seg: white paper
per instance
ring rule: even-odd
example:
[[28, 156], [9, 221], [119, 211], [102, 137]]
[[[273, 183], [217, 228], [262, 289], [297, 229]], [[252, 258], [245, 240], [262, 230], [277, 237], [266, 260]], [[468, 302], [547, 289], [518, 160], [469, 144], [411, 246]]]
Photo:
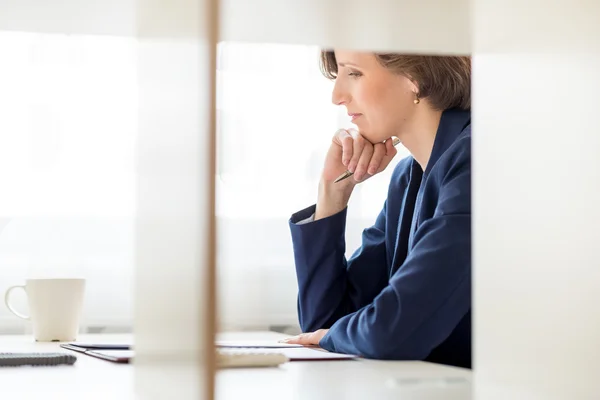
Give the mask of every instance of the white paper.
[[217, 340], [215, 343], [217, 347], [232, 348], [292, 348], [305, 347], [299, 344], [295, 344], [281, 343], [276, 341], [270, 340]]
[[254, 347], [250, 348], [241, 348], [222, 348], [218, 351], [224, 354], [283, 354], [291, 361], [297, 361], [336, 360], [341, 360], [358, 358], [356, 356], [352, 355], [329, 352], [325, 350], [318, 348], [301, 347], [297, 348], [258, 348]]

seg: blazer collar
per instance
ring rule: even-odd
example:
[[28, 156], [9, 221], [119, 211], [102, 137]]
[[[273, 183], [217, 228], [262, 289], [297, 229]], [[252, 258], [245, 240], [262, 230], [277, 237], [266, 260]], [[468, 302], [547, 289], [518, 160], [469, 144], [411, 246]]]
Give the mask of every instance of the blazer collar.
[[446, 150], [450, 147], [466, 127], [470, 125], [470, 110], [452, 109], [443, 111], [436, 135], [431, 155], [429, 159], [425, 173], [427, 174]]

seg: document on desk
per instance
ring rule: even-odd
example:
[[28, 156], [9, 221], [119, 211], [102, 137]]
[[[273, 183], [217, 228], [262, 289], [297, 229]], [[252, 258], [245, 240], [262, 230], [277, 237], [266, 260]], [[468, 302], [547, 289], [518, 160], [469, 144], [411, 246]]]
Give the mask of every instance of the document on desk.
[[217, 340], [215, 343], [217, 347], [222, 348], [301, 348], [305, 346], [298, 344], [293, 344], [283, 343], [272, 340]]
[[218, 350], [222, 353], [241, 354], [247, 353], [252, 354], [260, 353], [263, 354], [277, 353], [275, 354], [283, 354], [291, 361], [321, 361], [344, 360], [354, 359], [358, 356], [329, 352], [317, 347], [281, 347], [277, 348], [273, 347], [267, 347], [263, 348], [255, 347], [237, 347], [233, 348], [222, 347]]

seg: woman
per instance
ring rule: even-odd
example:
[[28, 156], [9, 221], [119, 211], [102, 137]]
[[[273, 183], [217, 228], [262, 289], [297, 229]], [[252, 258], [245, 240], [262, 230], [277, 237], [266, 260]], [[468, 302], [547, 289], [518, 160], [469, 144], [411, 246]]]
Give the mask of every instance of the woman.
[[[332, 101], [346, 108], [360, 132], [337, 131], [326, 157], [315, 205], [293, 215], [290, 221], [299, 288], [298, 305], [300, 324], [304, 334], [288, 339], [288, 343], [318, 345], [330, 351], [349, 353], [377, 359], [423, 360], [465, 367], [471, 367], [471, 194], [470, 59], [466, 57], [413, 56], [336, 51], [321, 53], [321, 64], [326, 76], [335, 79]], [[361, 247], [346, 261], [344, 236], [347, 205], [355, 186], [385, 169], [396, 153], [391, 137], [397, 137], [412, 155], [398, 163], [393, 173], [386, 201], [374, 225], [363, 232]], [[354, 173], [350, 178], [334, 183], [335, 178], [347, 170]]]

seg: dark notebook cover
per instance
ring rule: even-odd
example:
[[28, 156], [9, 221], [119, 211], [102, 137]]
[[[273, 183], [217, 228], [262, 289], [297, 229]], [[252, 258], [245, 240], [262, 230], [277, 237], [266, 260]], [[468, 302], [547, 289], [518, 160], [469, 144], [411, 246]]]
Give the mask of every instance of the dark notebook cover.
[[129, 363], [132, 358], [133, 360], [133, 353], [132, 346], [127, 344], [87, 343], [71, 342], [72, 343], [60, 344], [60, 347], [82, 353], [94, 357], [117, 363]]

